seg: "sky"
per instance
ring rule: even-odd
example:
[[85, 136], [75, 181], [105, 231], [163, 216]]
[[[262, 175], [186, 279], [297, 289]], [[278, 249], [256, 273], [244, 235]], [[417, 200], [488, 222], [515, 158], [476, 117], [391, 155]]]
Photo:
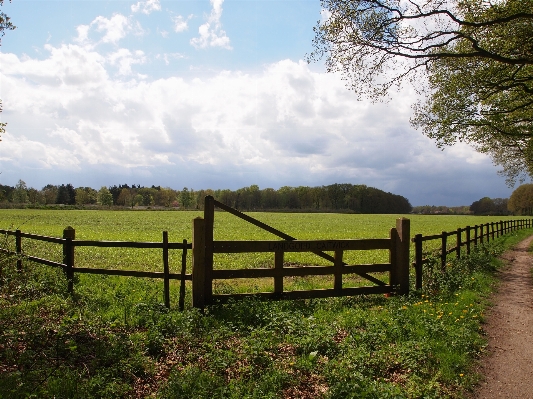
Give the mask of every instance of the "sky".
[[135, 1], [111, 0], [14, 0], [1, 8], [18, 28], [3, 36], [0, 49], [0, 97], [4, 105], [0, 121], [9, 123], [0, 143], [0, 184], [15, 186], [20, 179], [38, 190], [48, 184], [69, 184], [96, 188], [122, 184], [195, 189], [236, 189], [256, 184], [262, 189], [286, 186], [319, 186], [337, 183], [363, 184], [407, 197], [412, 205], [468, 205], [483, 197], [508, 198], [512, 191], [489, 158], [462, 143], [442, 150], [409, 123], [416, 94], [411, 86], [392, 93], [389, 101], [377, 103], [359, 99], [339, 74], [326, 73], [323, 61], [307, 64], [306, 55], [313, 51], [313, 28], [323, 16], [319, 0], [157, 0]]

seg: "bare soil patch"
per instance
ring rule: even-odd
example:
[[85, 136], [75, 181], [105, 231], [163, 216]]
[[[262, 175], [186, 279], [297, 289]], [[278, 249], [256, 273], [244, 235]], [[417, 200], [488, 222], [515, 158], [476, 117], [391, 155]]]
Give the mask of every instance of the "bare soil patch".
[[530, 245], [533, 240], [533, 236], [519, 243], [515, 248], [505, 253], [502, 257], [507, 264], [499, 273], [500, 284], [492, 298], [493, 307], [488, 312], [484, 329], [488, 339], [487, 356], [482, 360], [480, 372], [484, 375], [484, 379], [480, 384], [473, 397], [477, 399], [509, 398], [516, 399], [533, 399], [533, 284], [531, 272], [533, 265], [533, 256], [527, 252]]

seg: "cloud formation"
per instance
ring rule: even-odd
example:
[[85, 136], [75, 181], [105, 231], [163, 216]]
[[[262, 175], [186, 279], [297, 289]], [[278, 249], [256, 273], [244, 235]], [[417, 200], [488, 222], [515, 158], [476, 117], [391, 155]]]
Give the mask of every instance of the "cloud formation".
[[227, 37], [226, 33], [222, 28], [222, 24], [220, 20], [222, 15], [222, 5], [224, 0], [210, 0], [212, 7], [211, 14], [207, 17], [207, 21], [199, 27], [199, 37], [192, 38], [190, 42], [195, 48], [220, 47], [227, 49], [232, 49], [229, 37]]
[[[403, 92], [401, 101], [373, 105], [358, 101], [337, 76], [311, 71], [305, 62], [286, 60], [273, 63], [254, 73], [224, 71], [202, 79], [173, 77], [151, 80], [138, 78], [133, 67], [148, 60], [144, 52], [119, 49], [105, 57], [92, 48], [65, 44], [58, 47], [45, 45], [48, 55], [43, 60], [0, 53], [2, 92], [9, 126], [0, 149], [3, 170], [9, 170], [11, 165], [34, 171], [57, 170], [77, 175], [79, 180], [104, 169], [109, 182], [102, 181], [99, 185], [120, 183], [121, 176], [144, 180], [150, 185], [208, 187], [236, 187], [258, 183], [262, 186], [315, 185], [343, 182], [371, 185], [412, 198], [409, 194], [414, 187], [424, 190], [423, 180], [438, 177], [444, 182], [453, 178], [461, 164], [469, 163], [476, 174], [491, 163], [464, 145], [440, 152], [433, 143], [409, 127], [409, 91]], [[108, 73], [109, 66], [118, 68], [118, 75]], [[176, 176], [181, 176], [181, 182], [175, 183]]]
[[161, 6], [159, 0], [148, 0], [146, 1], [140, 1], [135, 4], [134, 3], [131, 7], [131, 11], [134, 13], [141, 12], [144, 14], [148, 15], [152, 12], [155, 11], [159, 11], [161, 10]]
[[[127, 33], [132, 33], [136, 35], [142, 35], [144, 32], [139, 23], [130, 18], [116, 12], [111, 18], [108, 18], [101, 16], [96, 17], [89, 25], [80, 25], [76, 28], [78, 35], [75, 41], [80, 44], [91, 47], [101, 43], [105, 43], [117, 45], [120, 40], [126, 37]], [[99, 40], [95, 41], [89, 37], [92, 30], [102, 34]]]

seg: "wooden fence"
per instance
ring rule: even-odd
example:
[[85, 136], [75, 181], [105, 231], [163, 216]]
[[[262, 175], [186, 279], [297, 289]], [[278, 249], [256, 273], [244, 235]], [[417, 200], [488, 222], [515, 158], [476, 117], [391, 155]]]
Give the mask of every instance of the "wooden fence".
[[[68, 292], [73, 293], [74, 273], [127, 276], [134, 277], [164, 279], [164, 303], [166, 307], [170, 307], [170, 294], [169, 290], [170, 280], [180, 280], [179, 308], [183, 310], [185, 293], [185, 280], [192, 280], [191, 274], [186, 274], [186, 258], [188, 249], [192, 249], [192, 245], [185, 240], [181, 243], [174, 243], [168, 242], [168, 233], [164, 230], [161, 242], [136, 242], [75, 240], [75, 230], [70, 226], [63, 230], [63, 238], [50, 237], [26, 233], [20, 231], [0, 230], [0, 235], [15, 236], [15, 251], [11, 251], [6, 248], [0, 249], [0, 251], [17, 257], [17, 269], [22, 271], [22, 263], [23, 259], [50, 266], [62, 268], [67, 278]], [[149, 248], [162, 250], [162, 256], [163, 272], [156, 272], [110, 269], [75, 267], [75, 247], [102, 247], [125, 248]], [[62, 246], [63, 252], [63, 262], [61, 263], [29, 255], [24, 254], [22, 243], [22, 238], [58, 244]], [[182, 249], [181, 273], [169, 273], [169, 250]]]
[[[447, 260], [447, 256], [455, 252], [457, 260], [461, 257], [461, 253], [463, 246], [466, 250], [466, 255], [470, 254], [472, 246], [489, 242], [505, 234], [521, 229], [533, 227], [533, 219], [522, 219], [494, 222], [473, 226], [467, 226], [464, 228], [459, 228], [455, 231], [449, 232], [443, 232], [439, 235], [424, 236], [418, 233], [412, 240], [415, 246], [415, 259], [412, 265], [414, 266], [416, 275], [415, 283], [416, 289], [422, 289], [422, 272], [423, 264], [427, 263], [428, 259], [424, 257], [423, 242], [434, 240], [441, 240], [440, 250], [429, 252], [440, 257], [441, 261], [441, 266], [444, 270]], [[456, 237], [455, 246], [451, 247], [448, 246], [448, 237]]]
[[[164, 279], [164, 305], [170, 307], [169, 280], [180, 280], [179, 308], [184, 309], [185, 281], [192, 281], [192, 301], [194, 307], [202, 308], [217, 301], [226, 301], [230, 298], [249, 296], [276, 299], [317, 298], [379, 293], [390, 293], [407, 294], [409, 290], [409, 270], [410, 220], [405, 218], [397, 219], [395, 228], [390, 229], [389, 238], [371, 239], [316, 240], [299, 240], [219, 202], [209, 195], [205, 200], [204, 217], [193, 219], [193, 244], [184, 239], [182, 243], [169, 242], [167, 231], [163, 232], [162, 242], [93, 241], [75, 239], [75, 230], [71, 227], [65, 228], [62, 238], [51, 237], [8, 230], [0, 230], [0, 234], [15, 237], [15, 251], [0, 247], [0, 252], [16, 255], [17, 269], [22, 271], [24, 259], [50, 266], [62, 268], [66, 275], [69, 293], [74, 291], [74, 273], [127, 276], [134, 277]], [[441, 239], [441, 259], [444, 268], [447, 255], [455, 252], [457, 257], [461, 257], [461, 248], [466, 246], [466, 254], [470, 253], [471, 247], [518, 229], [533, 227], [533, 219], [494, 222], [431, 236], [416, 235], [412, 240], [415, 246], [416, 289], [422, 288], [422, 267], [425, 262], [422, 242]], [[163, 272], [155, 272], [79, 267], [75, 265], [75, 247], [151, 248], [161, 249]], [[277, 236], [283, 240], [243, 241], [215, 241], [213, 235], [215, 206]], [[273, 267], [248, 269], [226, 270], [214, 269], [214, 254], [243, 253], [265, 253], [273, 254]], [[240, 294], [213, 294], [213, 281], [218, 279], [273, 278], [274, 292]], [[63, 262], [57, 262], [25, 254], [22, 245], [23, 238], [62, 245]], [[333, 287], [328, 289], [284, 291], [284, 278], [299, 276], [329, 276], [333, 276]], [[380, 264], [349, 265], [343, 261], [344, 251], [389, 250], [389, 262]], [[296, 267], [284, 265], [284, 254], [288, 252], [311, 252], [330, 262], [330, 266], [312, 266]], [[361, 287], [343, 287], [343, 276], [347, 274], [357, 274], [374, 285]], [[169, 273], [169, 250], [182, 250], [181, 273]], [[186, 274], [186, 259], [188, 249], [192, 249], [192, 274]], [[388, 284], [368, 273], [388, 273]], [[448, 248], [446, 239], [451, 236], [456, 236], [456, 246]], [[323, 251], [334, 252], [333, 257]]]

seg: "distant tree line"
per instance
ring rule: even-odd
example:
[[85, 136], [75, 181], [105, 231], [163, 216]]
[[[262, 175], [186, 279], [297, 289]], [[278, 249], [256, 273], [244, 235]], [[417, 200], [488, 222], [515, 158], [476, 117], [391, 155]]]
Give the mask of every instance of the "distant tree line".
[[484, 197], [479, 200], [475, 201], [469, 206], [458, 206], [454, 207], [427, 205], [413, 207], [412, 213], [417, 214], [437, 214], [460, 215], [507, 215], [512, 214], [508, 205], [509, 199], [498, 198], [492, 199], [488, 197]]
[[477, 201], [473, 202], [470, 208], [471, 212], [475, 215], [508, 215], [512, 213], [509, 207], [509, 199], [499, 198], [492, 199], [488, 197], [484, 197]]
[[426, 205], [421, 206], [417, 206], [413, 207], [412, 212], [414, 214], [444, 214], [461, 215], [465, 215], [472, 214], [469, 206], [460, 206], [452, 207], [444, 206]]
[[47, 205], [108, 206], [137, 207], [142, 206], [189, 209], [203, 209], [203, 200], [206, 195], [211, 195], [220, 202], [243, 211], [274, 211], [278, 210], [301, 211], [316, 211], [325, 212], [329, 211], [363, 213], [390, 213], [403, 214], [411, 212], [412, 206], [405, 197], [364, 185], [338, 184], [316, 187], [301, 186], [297, 187], [284, 186], [276, 190], [272, 188], [261, 189], [256, 184], [236, 190], [195, 190], [184, 187], [181, 191], [159, 186], [146, 187], [126, 184], [102, 187], [98, 190], [88, 187], [75, 187], [71, 184], [54, 185], [48, 184], [40, 190], [28, 187], [24, 181], [20, 180], [15, 187], [0, 184], [0, 202], [14, 206], [28, 205], [37, 206]]

